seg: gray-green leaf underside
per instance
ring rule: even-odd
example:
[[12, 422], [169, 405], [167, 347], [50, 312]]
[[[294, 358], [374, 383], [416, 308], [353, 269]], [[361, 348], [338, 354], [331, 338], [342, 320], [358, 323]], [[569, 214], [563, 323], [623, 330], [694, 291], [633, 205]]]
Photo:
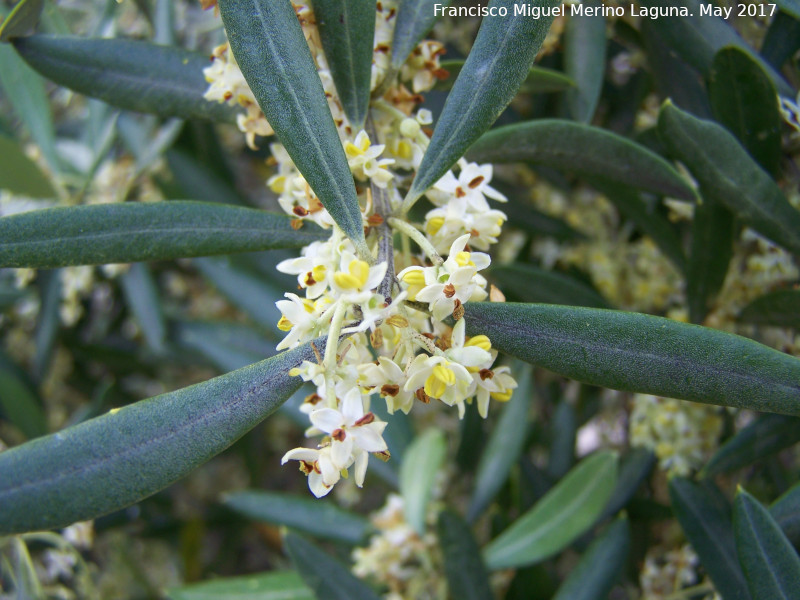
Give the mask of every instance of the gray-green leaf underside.
[[186, 201], [170, 201], [158, 203], [120, 203], [44, 209], [0, 218], [0, 267], [48, 268], [77, 265], [119, 263], [170, 259], [282, 248], [297, 248], [324, 237], [322, 229], [307, 223], [298, 231], [292, 230], [288, 216], [227, 205]]
[[468, 152], [467, 157], [474, 161], [499, 163], [526, 161], [576, 173], [580, 175], [600, 177], [612, 182], [624, 184], [659, 194], [690, 200], [695, 198], [694, 192], [686, 181], [669, 162], [645, 147], [612, 132], [588, 125], [557, 119], [540, 119], [496, 128], [483, 135]]
[[746, 338], [716, 330], [639, 313], [539, 304], [491, 303], [466, 303], [467, 335], [485, 334], [500, 351], [576, 380], [609, 388], [790, 415], [800, 415], [800, 360]]
[[661, 108], [658, 125], [659, 134], [673, 155], [684, 163], [698, 181], [702, 195], [727, 207], [747, 225], [771, 240], [796, 254], [800, 254], [800, 212], [791, 205], [775, 182], [748, 154], [735, 138], [724, 127], [712, 122], [696, 118], [667, 101]]
[[37, 34], [29, 37], [17, 38], [13, 41], [15, 49], [30, 66], [43, 76], [70, 89], [127, 110], [154, 114], [164, 117], [192, 118], [231, 121], [234, 113], [227, 105], [208, 101], [203, 96], [208, 87], [202, 70], [210, 65], [207, 55], [170, 46], [163, 46], [141, 41], [121, 39], [97, 39], [68, 36]]
[[524, 81], [554, 17], [533, 18], [515, 15], [515, 5], [527, 5], [531, 7], [548, 7], [555, 4], [555, 0], [537, 0], [525, 2], [510, 0], [492, 0], [490, 7], [507, 7], [507, 16], [495, 16], [484, 19], [473, 47], [448, 96], [430, 142], [407, 197], [412, 203], [445, 174], [477, 139], [490, 127], [511, 101]]
[[309, 343], [298, 348], [208, 381], [135, 403], [72, 427], [7, 450], [0, 456], [0, 533], [5, 534], [61, 527], [80, 520], [91, 519], [132, 504], [164, 488], [225, 449], [279, 407], [302, 383], [300, 378], [288, 376], [288, 371], [305, 360], [313, 360], [314, 354]]
[[362, 219], [352, 175], [328, 105], [321, 82], [293, 7], [289, 0], [220, 0], [218, 4], [233, 52], [244, 76], [268, 121], [295, 164], [343, 232], [350, 238], [364, 259], [368, 254], [362, 224]]

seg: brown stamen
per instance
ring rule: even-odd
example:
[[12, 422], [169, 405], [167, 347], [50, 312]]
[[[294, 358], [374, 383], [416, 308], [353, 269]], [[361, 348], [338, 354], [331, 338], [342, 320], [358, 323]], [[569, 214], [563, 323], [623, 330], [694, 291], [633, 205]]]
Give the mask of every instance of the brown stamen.
[[468, 188], [469, 186], [472, 190], [476, 188], [483, 182], [485, 178], [482, 176], [477, 176], [468, 183]]
[[455, 302], [453, 313], [452, 313], [455, 320], [458, 321], [464, 316], [465, 310], [460, 300], [456, 299]]
[[307, 404], [315, 405], [319, 403], [322, 399], [322, 397], [316, 393], [313, 393], [309, 395], [304, 399], [304, 403], [309, 403]]
[[307, 210], [303, 207], [298, 205], [294, 207], [293, 206], [292, 212], [296, 215], [300, 217], [304, 217], [308, 215], [309, 214]]
[[346, 434], [345, 430], [341, 428], [336, 428], [331, 434], [331, 438], [336, 441], [341, 442], [346, 438]]
[[424, 388], [418, 388], [415, 393], [415, 397], [420, 401], [426, 404], [430, 403], [430, 398], [424, 390]]
[[369, 412], [354, 422], [354, 426], [358, 426], [367, 425], [375, 421], [375, 415], [371, 412]]
[[448, 283], [444, 286], [443, 291], [444, 295], [448, 298], [452, 298], [455, 294], [456, 290], [453, 284]]
[[479, 371], [479, 375], [481, 379], [481, 380], [492, 379], [494, 375], [493, 371], [489, 369], [482, 369]]
[[381, 387], [380, 394], [384, 397], [388, 396], [395, 397], [399, 394], [400, 389], [398, 385], [392, 384], [386, 384]]

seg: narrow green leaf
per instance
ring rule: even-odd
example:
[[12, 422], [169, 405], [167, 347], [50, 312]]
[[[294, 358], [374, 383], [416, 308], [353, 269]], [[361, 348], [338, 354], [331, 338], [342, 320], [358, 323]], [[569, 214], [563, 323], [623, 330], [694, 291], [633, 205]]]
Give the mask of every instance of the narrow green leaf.
[[704, 75], [708, 75], [713, 63], [714, 56], [722, 48], [728, 46], [736, 46], [750, 55], [765, 68], [781, 94], [794, 97], [793, 91], [780, 74], [767, 64], [758, 55], [738, 34], [719, 13], [709, 13], [716, 5], [695, 0], [642, 0], [641, 5], [648, 8], [664, 11], [685, 8], [688, 16], [660, 17], [652, 20], [650, 24], [661, 36], [667, 44], [687, 62]]
[[498, 286], [509, 298], [524, 301], [601, 308], [606, 308], [610, 306], [603, 297], [589, 285], [567, 275], [558, 272], [542, 269], [525, 263], [514, 263], [493, 267], [490, 272], [491, 279], [495, 281]]
[[3, 360], [0, 364], [0, 409], [7, 420], [15, 426], [29, 439], [45, 434], [47, 430], [45, 415], [40, 402], [35, 393], [17, 370]]
[[780, 171], [781, 147], [781, 118], [776, 97], [775, 87], [762, 67], [747, 53], [738, 47], [725, 47], [716, 53], [709, 76], [708, 91], [715, 119], [727, 127], [743, 145], [754, 159], [769, 173], [776, 174]]
[[752, 302], [743, 309], [738, 318], [741, 322], [782, 327], [792, 327], [800, 330], [800, 288], [790, 290], [780, 290], [763, 295]]
[[14, 40], [14, 47], [23, 59], [40, 74], [58, 84], [90, 97], [96, 98], [123, 109], [154, 114], [164, 117], [194, 118], [230, 121], [234, 115], [227, 105], [207, 101], [203, 96], [208, 86], [201, 71], [210, 64], [206, 55], [170, 46], [161, 46], [147, 42], [122, 39], [98, 39], [49, 35], [36, 35]]
[[776, 69], [780, 69], [784, 64], [800, 47], [800, 21], [790, 16], [786, 12], [779, 11], [772, 20], [764, 37], [760, 52], [764, 59]]
[[170, 340], [182, 347], [199, 353], [221, 371], [226, 372], [252, 364], [275, 354], [275, 341], [267, 339], [250, 325], [238, 323], [191, 321], [182, 321], [171, 324]]
[[281, 297], [283, 290], [277, 288], [272, 282], [244, 267], [240, 261], [232, 260], [228, 257], [198, 259], [193, 262], [203, 274], [230, 302], [242, 310], [266, 330], [282, 336], [286, 334], [277, 329], [277, 324], [281, 316], [281, 312], [275, 305], [275, 300]]
[[373, 0], [314, 0], [312, 4], [322, 44], [336, 89], [346, 115], [355, 132], [363, 128], [369, 107], [376, 5]]
[[530, 0], [523, 2], [512, 0], [492, 0], [489, 9], [506, 7], [508, 16], [495, 16], [483, 20], [475, 42], [463, 68], [454, 84], [437, 123], [429, 146], [426, 151], [406, 199], [412, 203], [445, 174], [477, 139], [490, 127], [514, 97], [525, 79], [554, 17], [543, 17], [536, 19], [525, 16], [514, 16], [516, 5], [525, 8], [552, 8], [556, 4], [555, 0]]
[[716, 330], [639, 313], [537, 304], [491, 303], [466, 303], [467, 335], [486, 334], [498, 350], [578, 381], [620, 390], [655, 394], [668, 397], [800, 416], [800, 360], [742, 337]]
[[279, 407], [302, 383], [300, 378], [288, 376], [288, 371], [305, 360], [313, 360], [312, 348], [307, 344], [296, 349], [205, 382], [135, 403], [51, 435], [40, 438], [0, 453], [0, 534], [62, 527], [80, 520], [91, 519], [134, 503], [164, 488], [225, 449]]
[[522, 452], [529, 427], [529, 413], [533, 391], [530, 368], [526, 366], [518, 380], [518, 387], [514, 392], [510, 401], [505, 406], [496, 427], [492, 431], [485, 449], [481, 456], [476, 472], [474, 490], [467, 513], [467, 519], [472, 522], [483, 512], [504, 484]]
[[605, 600], [609, 593], [624, 569], [630, 549], [631, 541], [630, 526], [626, 517], [621, 517], [611, 524], [598, 538], [594, 540], [559, 588], [553, 600]]
[[225, 505], [246, 518], [256, 521], [282, 525], [319, 538], [328, 539], [354, 545], [363, 542], [369, 532], [370, 526], [366, 518], [341, 508], [330, 501], [320, 501], [312, 497], [280, 492], [272, 492], [257, 490], [246, 490], [227, 494], [223, 500]]
[[45, 598], [39, 578], [31, 556], [26, 543], [24, 539], [20, 537], [13, 537], [11, 541], [13, 568], [13, 575], [16, 597], [20, 600], [43, 600]]
[[617, 208], [624, 217], [631, 220], [643, 233], [649, 235], [666, 257], [683, 273], [686, 269], [686, 257], [681, 240], [675, 228], [663, 214], [658, 211], [658, 204], [654, 202], [648, 202], [641, 194], [627, 186], [610, 183], [601, 178], [589, 178], [590, 184], [605, 195]]
[[448, 510], [443, 510], [439, 515], [437, 526], [438, 537], [444, 560], [444, 568], [448, 583], [450, 597], [466, 600], [493, 600], [494, 596], [490, 584], [487, 570], [481, 559], [480, 550], [467, 523], [457, 514]]
[[800, 253], [800, 211], [791, 206], [779, 188], [768, 174], [759, 167], [730, 133], [722, 127], [712, 122], [698, 119], [679, 109], [668, 101], [662, 106], [659, 116], [659, 133], [673, 155], [684, 163], [698, 181], [703, 197], [716, 201], [726, 206], [747, 225], [776, 243], [795, 253]]
[[166, 326], [158, 294], [157, 286], [147, 265], [140, 263], [134, 263], [120, 278], [120, 283], [128, 305], [140, 327], [148, 348], [157, 355], [165, 352], [166, 334]]
[[42, 271], [37, 275], [37, 285], [40, 291], [40, 308], [34, 338], [36, 348], [32, 368], [33, 377], [38, 381], [42, 381], [50, 364], [54, 349], [59, 327], [61, 323], [60, 313], [62, 288], [61, 281], [62, 272], [58, 270]]
[[153, 41], [158, 44], [169, 45], [176, 45], [175, 32], [175, 10], [172, 0], [155, 0], [154, 13], [153, 19], [154, 31]]
[[797, 547], [800, 543], [800, 483], [797, 483], [780, 497], [771, 505], [770, 510], [771, 515], [779, 525], [789, 540]]
[[628, 185], [663, 195], [690, 200], [695, 198], [693, 191], [671, 164], [647, 148], [611, 132], [587, 125], [564, 120], [542, 119], [495, 128], [481, 137], [470, 150], [467, 155], [471, 161], [499, 163], [527, 161], [542, 165], [573, 172], [580, 175], [601, 177], [612, 182]]
[[653, 452], [643, 447], [634, 447], [622, 457], [618, 471], [617, 482], [615, 489], [605, 508], [598, 519], [598, 523], [616, 514], [627, 505], [641, 485], [649, 475], [656, 463], [656, 458]]
[[662, 98], [671, 98], [674, 103], [700, 117], [707, 118], [711, 116], [711, 110], [708, 99], [705, 82], [701, 74], [681, 58], [664, 39], [657, 24], [653, 24], [655, 20], [647, 19], [642, 21], [640, 29], [641, 38], [647, 55], [647, 66], [653, 77], [655, 87]]
[[796, 0], [776, 0], [776, 3], [780, 9], [782, 11], [796, 19], [800, 20], [800, 1]]
[[[549, 93], [567, 90], [577, 85], [571, 78], [557, 70], [532, 65], [524, 82], [520, 87], [520, 92], [533, 94], [538, 93]], [[444, 91], [451, 90], [456, 79], [464, 65], [465, 61], [461, 59], [440, 60], [440, 67], [448, 72], [449, 76], [445, 79], [437, 81], [433, 90]]]
[[44, 7], [44, 0], [20, 0], [2, 22], [0, 26], [0, 42], [8, 42], [11, 38], [21, 36], [27, 34], [36, 27]]
[[748, 493], [740, 488], [734, 504], [734, 528], [736, 540], [736, 549], [752, 596], [757, 599], [794, 600], [800, 598], [800, 558], [767, 509]]
[[[564, 33], [564, 69], [567, 75], [576, 82], [576, 88], [567, 90], [565, 96], [570, 115], [577, 121], [588, 123], [592, 120], [602, 89], [605, 71], [606, 45], [606, 20], [601, 14], [593, 15], [572, 15], [567, 21]], [[598, 0], [588, 0], [582, 3], [588, 9], [595, 9], [602, 6]]]
[[691, 248], [686, 273], [686, 292], [690, 318], [693, 323], [701, 323], [712, 307], [718, 293], [722, 289], [728, 270], [730, 261], [733, 255], [735, 235], [737, 231], [734, 216], [728, 208], [707, 196], [704, 201], [695, 206], [692, 230]]
[[27, 65], [10, 46], [0, 43], [0, 89], [27, 130], [31, 138], [40, 149], [51, 170], [57, 173], [60, 169], [60, 162], [55, 147], [55, 132], [52, 113], [42, 78]]
[[222, 179], [219, 175], [184, 152], [176, 149], [171, 149], [166, 152], [167, 163], [177, 185], [179, 197], [192, 198], [199, 201], [237, 205], [245, 204], [244, 200], [232, 185]]
[[452, 0], [441, 0], [437, 2], [430, 0], [399, 0], [392, 44], [392, 58], [391, 62], [392, 68], [396, 71], [400, 69], [416, 46], [430, 30], [439, 16], [433, 7], [438, 6], [442, 8], [448, 7]]
[[446, 440], [444, 435], [440, 430], [431, 428], [421, 435], [406, 449], [400, 469], [400, 491], [404, 501], [404, 512], [406, 520], [418, 534], [422, 535], [425, 531], [428, 506], [431, 499], [436, 478], [445, 458], [446, 450]]
[[14, 194], [36, 198], [53, 198], [56, 194], [48, 180], [36, 164], [27, 158], [19, 144], [13, 139], [0, 135], [0, 155], [3, 159], [0, 163], [0, 189], [7, 190]]
[[676, 477], [670, 480], [669, 493], [673, 510], [685, 534], [691, 543], [720, 594], [727, 600], [749, 600], [750, 596], [744, 576], [736, 556], [731, 507], [719, 490], [709, 481], [699, 485], [686, 478]]
[[294, 162], [322, 203], [342, 230], [353, 242], [364, 259], [369, 255], [364, 236], [361, 213], [357, 199], [354, 181], [315, 66], [302, 30], [290, 0], [220, 0], [219, 7], [232, 49], [243, 74], [267, 119]]
[[298, 535], [289, 532], [284, 538], [284, 546], [298, 572], [304, 581], [313, 591], [318, 600], [379, 600], [378, 596], [364, 583], [358, 579], [343, 565], [315, 546]]
[[524, 566], [538, 562], [555, 554], [562, 550], [591, 527], [609, 499], [616, 483], [617, 459], [616, 453], [606, 451], [595, 454], [583, 460], [560, 481], [531, 509], [519, 518], [485, 548], [484, 555], [487, 565], [492, 570]]
[[717, 450], [703, 470], [703, 474], [709, 477], [736, 470], [754, 463], [792, 446], [800, 441], [800, 419], [781, 415], [761, 415], [752, 423], [740, 431]]
[[313, 600], [314, 596], [310, 589], [304, 584], [300, 576], [294, 572], [271, 571], [267, 573], [237, 577], [223, 578], [178, 588], [166, 589], [166, 595], [171, 600], [218, 600], [222, 598], [229, 600]]
[[259, 210], [188, 201], [172, 201], [159, 203], [123, 203], [54, 208], [35, 211], [0, 218], [0, 266], [43, 268], [89, 264], [101, 264], [159, 260], [281, 248], [296, 248], [323, 237], [322, 229], [306, 224], [298, 231], [291, 229], [289, 217]]
[[549, 425], [550, 433], [550, 453], [546, 472], [555, 480], [562, 478], [570, 469], [575, 461], [575, 448], [577, 429], [577, 416], [572, 406], [567, 402], [562, 400], [555, 408]]

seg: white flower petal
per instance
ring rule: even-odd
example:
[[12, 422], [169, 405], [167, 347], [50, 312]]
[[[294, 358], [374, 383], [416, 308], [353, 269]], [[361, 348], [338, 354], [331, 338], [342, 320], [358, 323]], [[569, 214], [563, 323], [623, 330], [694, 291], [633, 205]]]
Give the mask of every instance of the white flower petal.
[[282, 466], [290, 460], [296, 460], [310, 462], [316, 461], [319, 455], [319, 450], [307, 448], [296, 448], [289, 451], [282, 457], [281, 462]]
[[374, 422], [370, 424], [354, 428], [351, 431], [356, 445], [360, 448], [368, 452], [379, 452], [387, 450], [387, 446], [382, 437], [382, 433], [386, 426], [386, 422]]
[[310, 414], [309, 418], [312, 424], [323, 432], [330, 434], [336, 429], [343, 427], [344, 423], [343, 415], [337, 410], [330, 408], [322, 408], [314, 411]]

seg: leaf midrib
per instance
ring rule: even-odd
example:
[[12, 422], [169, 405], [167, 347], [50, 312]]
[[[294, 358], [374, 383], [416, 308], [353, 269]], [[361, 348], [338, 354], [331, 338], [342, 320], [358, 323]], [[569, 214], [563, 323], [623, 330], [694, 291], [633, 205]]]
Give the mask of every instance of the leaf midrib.
[[[500, 42], [479, 84], [473, 88], [475, 90], [466, 108], [461, 114], [454, 129], [443, 143], [439, 154], [441, 158], [433, 161], [431, 165], [440, 165], [443, 160], [450, 160], [446, 157], [450, 154], [453, 141], [467, 125], [472, 122], [472, 118], [476, 105], [483, 106], [484, 91], [492, 78], [496, 66], [499, 60], [505, 56], [509, 40], [520, 25], [520, 20], [512, 19], [511, 26], [506, 29]], [[425, 190], [418, 189], [416, 185], [412, 184], [413, 191], [425, 192]], [[435, 172], [434, 168], [429, 168], [427, 174], [430, 179], [430, 173]], [[459, 79], [464, 71], [459, 72]]]
[[[317, 165], [322, 168], [330, 184], [335, 188], [339, 198], [333, 201], [340, 199], [344, 200], [347, 196], [340, 187], [339, 181], [324, 158], [325, 154], [304, 111], [293, 86], [288, 85], [280, 88], [288, 92], [295, 107], [295, 111], [302, 123], [303, 127], [307, 133], [307, 138], [313, 146], [316, 153], [320, 160], [316, 161]], [[277, 50], [267, 27], [267, 20], [257, 0], [252, 0], [251, 2], [259, 19], [264, 34], [262, 38], [268, 46], [270, 54], [276, 58], [275, 63], [279, 71], [279, 79], [291, 82], [280, 54]], [[333, 214], [338, 214], [341, 219], [342, 215], [348, 226], [347, 234], [359, 239], [355, 232], [362, 231], [360, 222], [357, 226], [343, 201], [342, 206], [325, 207]], [[317, 194], [323, 204], [331, 204], [328, 200]], [[344, 208], [344, 211], [337, 211], [336, 208]], [[271, 3], [276, 0], [266, 0]], [[327, 104], [323, 105], [327, 110]]]
[[[503, 547], [504, 553], [499, 555], [502, 557], [510, 554], [523, 553], [524, 549], [551, 532], [555, 528], [560, 528], [563, 522], [573, 520], [576, 508], [584, 505], [588, 497], [594, 494], [607, 475], [608, 468], [602, 471], [598, 471], [591, 481], [591, 485], [585, 486], [578, 495], [572, 496], [571, 501], [567, 503], [554, 519], [550, 519], [543, 526], [536, 529], [536, 535], [527, 537], [520, 537], [516, 543], [507, 544]], [[531, 513], [530, 518], [532, 521], [534, 516], [539, 516], [535, 513]], [[541, 513], [547, 507], [542, 506]], [[498, 544], [502, 539], [502, 535], [498, 539]], [[552, 498], [548, 504], [555, 502]]]
[[[51, 487], [61, 481], [72, 477], [78, 473], [88, 473], [102, 469], [107, 464], [138, 453], [147, 447], [157, 445], [171, 437], [179, 437], [179, 433], [201, 426], [223, 412], [234, 412], [237, 407], [250, 400], [257, 392], [270, 384], [275, 378], [287, 376], [281, 373], [271, 375], [259, 384], [249, 387], [239, 396], [211, 410], [206, 411], [196, 417], [188, 419], [170, 428], [160, 435], [142, 440], [110, 456], [105, 456], [88, 461], [80, 466], [75, 466], [62, 470], [57, 474], [44, 480], [40, 479], [29, 480], [0, 490], [0, 500], [11, 497], [30, 488], [35, 488], [40, 486]], [[116, 414], [108, 418], [116, 418]]]
[[[643, 357], [650, 358], [667, 365], [699, 367], [702, 372], [717, 373], [766, 385], [780, 387], [796, 394], [800, 391], [800, 384], [794, 386], [785, 383], [761, 378], [745, 373], [722, 369], [703, 363], [695, 363], [678, 359], [671, 360], [665, 355], [654, 354], [650, 352], [639, 352], [614, 346], [609, 346], [597, 343], [590, 340], [580, 341], [571, 338], [538, 332], [528, 331], [529, 336], [543, 338], [567, 345], [576, 346], [592, 351], [605, 351], [609, 354], [613, 352], [626, 356]], [[517, 337], [520, 333], [519, 328], [509, 323], [507, 327], [502, 321], [491, 319], [491, 325], [506, 332], [512, 331]], [[487, 319], [472, 314], [472, 318], [486, 323]]]

